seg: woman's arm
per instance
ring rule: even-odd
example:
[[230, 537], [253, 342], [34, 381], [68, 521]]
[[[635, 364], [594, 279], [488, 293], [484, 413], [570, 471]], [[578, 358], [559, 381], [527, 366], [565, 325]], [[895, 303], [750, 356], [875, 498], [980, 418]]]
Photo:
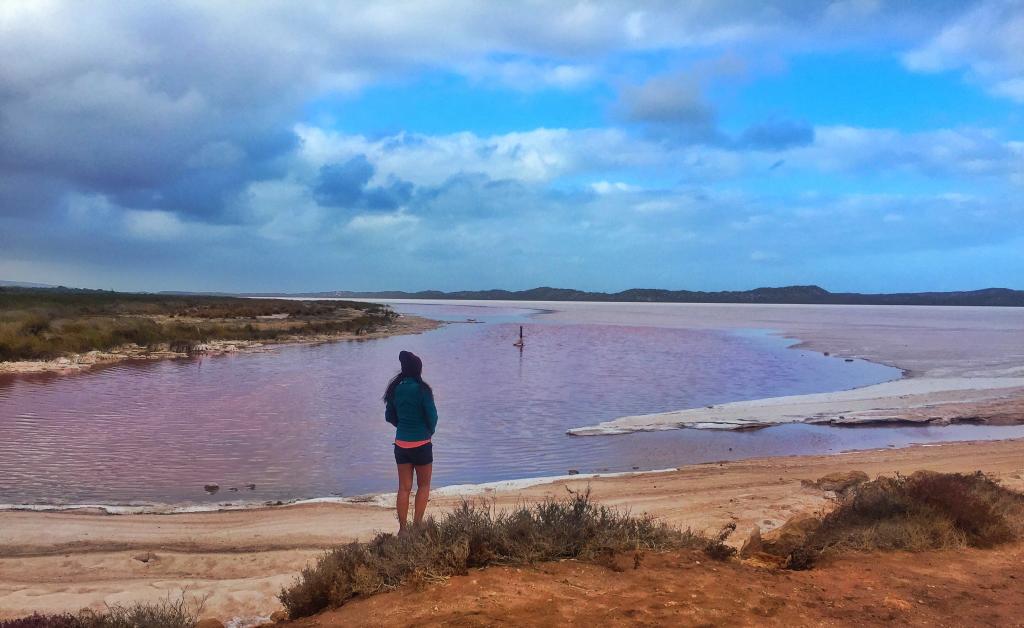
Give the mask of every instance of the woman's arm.
[[423, 406], [425, 418], [431, 435], [435, 432], [438, 419], [438, 416], [432, 393], [431, 392], [423, 391], [422, 395], [423, 399]]
[[386, 403], [385, 416], [385, 420], [396, 427], [398, 426], [398, 418], [396, 409], [392, 400], [388, 400]]

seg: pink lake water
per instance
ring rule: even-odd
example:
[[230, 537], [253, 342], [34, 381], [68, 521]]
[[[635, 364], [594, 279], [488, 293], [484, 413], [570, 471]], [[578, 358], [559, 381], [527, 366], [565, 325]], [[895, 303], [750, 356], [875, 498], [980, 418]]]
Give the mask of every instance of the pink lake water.
[[[272, 352], [121, 364], [72, 375], [19, 376], [0, 380], [0, 504], [207, 504], [274, 501], [337, 495], [346, 496], [394, 490], [393, 429], [383, 421], [382, 389], [397, 367], [397, 351], [408, 348], [424, 358], [424, 376], [434, 388], [441, 421], [435, 439], [435, 486], [562, 474], [668, 468], [685, 464], [759, 456], [823, 453], [930, 442], [1024, 436], [1024, 429], [974, 426], [857, 428], [790, 425], [749, 432], [682, 430], [582, 438], [565, 435], [566, 429], [628, 415], [673, 410], [739, 400], [846, 389], [900, 377], [897, 369], [858, 360], [850, 362], [788, 347], [793, 343], [759, 329], [737, 332], [544, 322], [525, 309], [415, 304], [395, 309], [451, 321], [479, 318], [480, 324], [455, 323], [425, 334], [366, 341], [277, 347]], [[521, 352], [512, 346], [521, 324], [526, 328], [527, 347]], [[204, 484], [219, 484], [217, 494], [206, 494]]]

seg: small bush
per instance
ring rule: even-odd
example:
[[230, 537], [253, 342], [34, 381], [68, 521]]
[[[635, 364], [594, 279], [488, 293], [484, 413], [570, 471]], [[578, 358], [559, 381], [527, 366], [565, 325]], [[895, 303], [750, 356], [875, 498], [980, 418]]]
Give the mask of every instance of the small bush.
[[497, 564], [522, 564], [566, 558], [593, 558], [607, 552], [676, 547], [702, 547], [706, 539], [689, 531], [676, 530], [647, 516], [636, 517], [594, 504], [588, 490], [561, 500], [550, 500], [531, 506], [520, 506], [510, 511], [498, 511], [490, 504], [465, 502], [439, 519], [429, 518], [422, 528], [400, 536], [381, 533], [368, 543], [352, 543], [327, 552], [314, 565], [304, 569], [296, 582], [278, 595], [292, 619], [312, 615], [328, 607], [341, 606], [354, 597], [391, 590], [405, 583], [437, 582], [452, 575], [466, 574], [468, 569]]
[[10, 620], [0, 620], [0, 628], [81, 628], [82, 624], [78, 620], [77, 616], [70, 614], [61, 614], [45, 615], [34, 612], [31, 616]]
[[919, 471], [909, 476], [883, 477], [862, 484], [838, 499], [835, 508], [822, 519], [822, 523], [786, 561], [790, 568], [807, 568], [822, 554], [846, 551], [900, 550], [917, 551], [968, 546], [986, 548], [1024, 536], [1024, 496], [1001, 486], [980, 472], [973, 474], [953, 474]]
[[737, 549], [725, 543], [728, 538], [736, 529], [736, 523], [730, 522], [723, 527], [718, 534], [707, 540], [703, 549], [706, 554], [713, 559], [723, 561], [729, 559], [737, 553]]
[[98, 612], [87, 610], [74, 614], [69, 613], [44, 615], [36, 613], [27, 617], [11, 620], [0, 620], [0, 628], [194, 628], [206, 600], [191, 600], [183, 594], [177, 598], [170, 598], [158, 603], [109, 606], [105, 611]]
[[21, 333], [25, 335], [38, 336], [45, 332], [49, 331], [51, 327], [51, 323], [49, 318], [40, 314], [32, 314], [21, 323]]

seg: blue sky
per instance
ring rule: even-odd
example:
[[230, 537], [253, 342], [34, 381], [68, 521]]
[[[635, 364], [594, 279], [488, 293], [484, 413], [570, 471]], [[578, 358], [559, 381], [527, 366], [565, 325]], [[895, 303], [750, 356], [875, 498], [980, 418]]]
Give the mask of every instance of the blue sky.
[[877, 0], [746, 2], [395, 2], [139, 3], [9, 0], [0, 8], [0, 278], [113, 289], [266, 291], [526, 288], [543, 285], [614, 291], [632, 287], [727, 289], [814, 283], [836, 291], [952, 290], [1024, 284], [1024, 1], [888, 2]]

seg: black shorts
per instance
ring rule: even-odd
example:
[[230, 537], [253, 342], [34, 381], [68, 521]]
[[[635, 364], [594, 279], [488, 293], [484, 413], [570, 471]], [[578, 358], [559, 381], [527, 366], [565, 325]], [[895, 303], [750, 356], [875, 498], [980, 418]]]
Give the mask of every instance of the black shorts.
[[432, 442], [413, 448], [402, 448], [394, 444], [394, 451], [395, 459], [397, 464], [411, 464], [418, 466], [432, 464], [433, 459], [432, 450]]

